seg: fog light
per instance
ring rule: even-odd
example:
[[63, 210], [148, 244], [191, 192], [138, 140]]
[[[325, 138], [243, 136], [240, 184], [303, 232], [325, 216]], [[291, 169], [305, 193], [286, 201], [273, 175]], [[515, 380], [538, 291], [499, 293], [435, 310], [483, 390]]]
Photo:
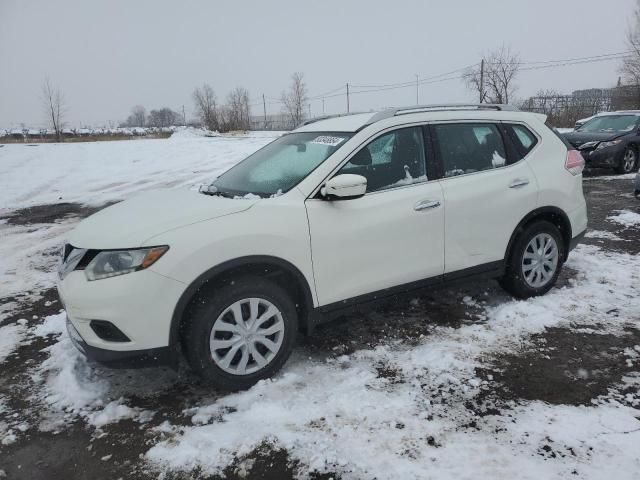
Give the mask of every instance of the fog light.
[[90, 320], [90, 326], [96, 335], [103, 340], [111, 342], [130, 342], [130, 340], [125, 334], [109, 321], [99, 320]]

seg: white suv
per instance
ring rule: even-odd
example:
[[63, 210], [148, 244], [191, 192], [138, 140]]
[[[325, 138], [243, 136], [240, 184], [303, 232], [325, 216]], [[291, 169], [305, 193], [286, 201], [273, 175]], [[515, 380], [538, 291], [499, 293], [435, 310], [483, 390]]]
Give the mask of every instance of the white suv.
[[587, 219], [582, 187], [583, 158], [545, 125], [545, 117], [497, 105], [427, 106], [342, 116], [311, 122], [273, 141], [200, 190], [170, 190], [147, 193], [105, 209], [80, 223], [68, 239], [59, 273], [58, 289], [67, 314], [69, 332], [76, 345], [90, 358], [115, 364], [124, 359], [175, 359], [182, 351], [195, 371], [220, 388], [245, 388], [277, 371], [290, 356], [298, 332], [310, 333], [316, 325], [360, 304], [461, 279], [496, 278], [509, 293], [521, 298], [544, 294], [554, 285], [569, 251], [586, 231]]

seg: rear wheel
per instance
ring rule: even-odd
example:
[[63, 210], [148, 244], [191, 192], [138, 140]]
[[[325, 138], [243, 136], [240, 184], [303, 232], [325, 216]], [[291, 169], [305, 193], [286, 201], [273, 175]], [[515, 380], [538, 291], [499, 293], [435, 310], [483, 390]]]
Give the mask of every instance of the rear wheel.
[[500, 285], [509, 293], [518, 298], [527, 298], [543, 294], [550, 290], [556, 282], [561, 270], [566, 248], [560, 232], [556, 226], [546, 220], [540, 220], [529, 224], [517, 238], [511, 250], [507, 263], [505, 275], [499, 281]]
[[213, 292], [212, 298], [203, 298], [195, 302], [185, 334], [184, 341], [187, 357], [192, 369], [206, 381], [219, 388], [227, 390], [235, 390], [248, 388], [260, 380], [271, 376], [279, 370], [289, 357], [294, 345], [298, 322], [296, 309], [287, 292], [273, 282], [260, 277], [243, 276]]
[[636, 168], [638, 155], [636, 149], [632, 146], [628, 146], [625, 150], [621, 161], [617, 168], [615, 169], [617, 173], [628, 174], [634, 172]]

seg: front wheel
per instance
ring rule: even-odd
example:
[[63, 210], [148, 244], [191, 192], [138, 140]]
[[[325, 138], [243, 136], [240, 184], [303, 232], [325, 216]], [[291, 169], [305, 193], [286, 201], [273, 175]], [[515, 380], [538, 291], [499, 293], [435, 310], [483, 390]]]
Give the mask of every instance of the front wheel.
[[516, 297], [524, 299], [544, 294], [550, 290], [556, 282], [561, 270], [565, 253], [565, 246], [561, 234], [557, 227], [548, 221], [540, 220], [529, 224], [517, 238], [507, 260], [505, 275], [499, 281], [500, 285], [509, 293]]
[[207, 382], [223, 390], [236, 390], [248, 388], [260, 380], [270, 377], [280, 369], [292, 352], [298, 328], [298, 321], [296, 308], [286, 291], [274, 283], [261, 277], [246, 276], [235, 279], [229, 284], [214, 291], [211, 298], [199, 298], [192, 310], [190, 321], [184, 334], [184, 344], [187, 358], [193, 370]]
[[621, 161], [617, 168], [615, 169], [617, 173], [624, 174], [628, 174], [634, 172], [636, 168], [638, 155], [635, 148], [629, 145], [625, 150]]

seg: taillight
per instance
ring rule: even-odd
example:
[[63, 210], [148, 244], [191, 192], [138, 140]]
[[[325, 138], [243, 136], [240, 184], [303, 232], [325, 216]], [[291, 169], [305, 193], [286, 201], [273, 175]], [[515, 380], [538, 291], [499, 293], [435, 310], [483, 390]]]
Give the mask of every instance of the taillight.
[[585, 166], [585, 162], [582, 156], [579, 151], [575, 150], [568, 150], [566, 158], [565, 167], [570, 173], [574, 175], [578, 175], [582, 173]]

